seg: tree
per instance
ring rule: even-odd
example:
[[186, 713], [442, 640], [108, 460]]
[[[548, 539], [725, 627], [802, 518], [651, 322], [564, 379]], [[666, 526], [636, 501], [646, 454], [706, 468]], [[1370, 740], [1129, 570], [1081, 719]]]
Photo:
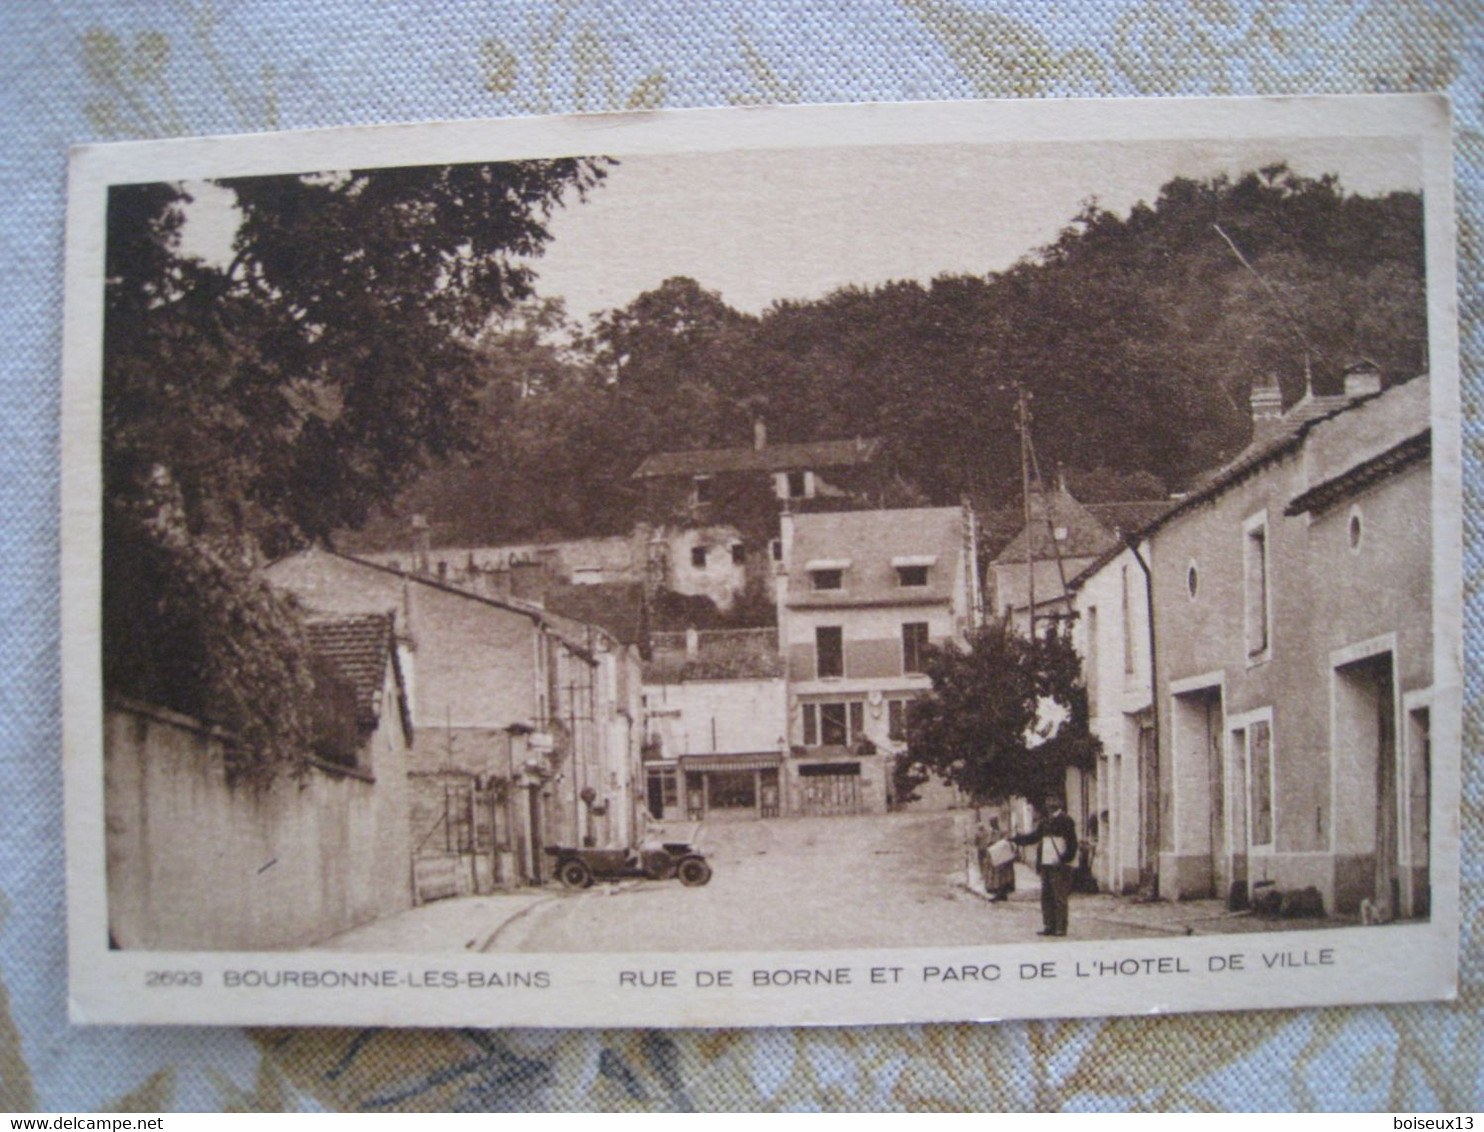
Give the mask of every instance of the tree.
[[312, 743], [307, 648], [292, 608], [263, 585], [255, 570], [262, 560], [364, 520], [373, 505], [391, 499], [419, 470], [473, 445], [474, 398], [485, 378], [473, 340], [492, 315], [529, 294], [533, 275], [528, 262], [548, 240], [547, 220], [569, 190], [581, 195], [602, 180], [603, 160], [565, 159], [237, 179], [219, 183], [232, 195], [237, 226], [229, 265], [208, 264], [182, 254], [181, 237], [193, 199], [181, 185], [116, 185], [109, 197], [104, 341], [104, 671], [106, 687], [207, 718], [238, 733], [244, 756], [268, 763], [296, 757]]
[[899, 497], [950, 506], [967, 492], [984, 511], [1008, 502], [1006, 540], [1017, 530], [1020, 440], [1015, 429], [1017, 386], [1029, 393], [1036, 450], [1047, 475], [1058, 465], [1089, 499], [1126, 499], [1181, 489], [1246, 446], [1252, 433], [1248, 395], [1254, 380], [1277, 374], [1290, 404], [1304, 394], [1307, 378], [1318, 393], [1337, 391], [1345, 365], [1359, 355], [1377, 361], [1388, 381], [1414, 375], [1427, 364], [1420, 200], [1414, 192], [1371, 198], [1348, 195], [1332, 177], [1304, 178], [1274, 165], [1233, 178], [1173, 179], [1149, 202], [1118, 215], [1090, 200], [1051, 243], [1004, 272], [844, 287], [818, 300], [779, 300], [757, 318], [738, 313], [693, 279], [672, 278], [600, 317], [585, 338], [553, 354], [529, 335], [505, 331], [482, 342], [485, 361], [532, 392], [514, 412], [481, 429], [479, 488], [466, 488], [468, 468], [454, 460], [433, 474], [412, 510], [433, 513], [471, 542], [524, 537], [543, 529], [578, 536], [626, 530], [636, 511], [631, 472], [656, 450], [746, 444], [753, 412], [761, 408], [773, 443], [871, 436], [884, 438], [890, 467], [904, 482]]
[[1015, 633], [1006, 622], [994, 622], [972, 632], [966, 649], [952, 642], [928, 649], [924, 667], [933, 689], [911, 703], [908, 714], [908, 752], [898, 774], [899, 787], [932, 773], [957, 786], [978, 802], [1016, 795], [1035, 798], [1062, 789], [1067, 767], [1092, 767], [1101, 744], [1090, 732], [1086, 691], [1082, 682], [1080, 662], [1067, 635], [1054, 631], [1033, 640]]

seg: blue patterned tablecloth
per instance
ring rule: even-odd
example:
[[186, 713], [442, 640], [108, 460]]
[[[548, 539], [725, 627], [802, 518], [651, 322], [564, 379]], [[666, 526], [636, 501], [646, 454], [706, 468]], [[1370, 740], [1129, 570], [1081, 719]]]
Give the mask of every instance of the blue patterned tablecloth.
[[[1471, 672], [1465, 733], [1462, 999], [1457, 1004], [1053, 1023], [680, 1033], [586, 1032], [245, 1031], [232, 1029], [82, 1029], [67, 1024], [58, 678], [57, 457], [66, 146], [80, 142], [413, 120], [649, 107], [954, 98], [1449, 91], [1454, 99], [1460, 248], [1467, 526], [1466, 578], [1475, 579], [1483, 556], [1478, 503], [1481, 377], [1480, 223], [1484, 216], [1484, 15], [1476, 4], [1393, 0], [1114, 0], [1012, 3], [989, 0], [788, 0], [687, 4], [648, 0], [500, 0], [476, 5], [281, 0], [14, 0], [0, 7], [4, 147], [0, 159], [0, 541], [0, 789], [8, 802], [0, 870], [0, 1109], [561, 1108], [1366, 1108], [1432, 1110], [1484, 1109], [1484, 762], [1477, 758], [1479, 675]], [[1469, 587], [1467, 639], [1475, 643], [1482, 603]]]

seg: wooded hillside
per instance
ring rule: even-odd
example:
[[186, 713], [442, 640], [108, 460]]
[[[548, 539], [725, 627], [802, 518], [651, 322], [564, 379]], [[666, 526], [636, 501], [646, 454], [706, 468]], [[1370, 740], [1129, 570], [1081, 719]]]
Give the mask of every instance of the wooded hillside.
[[674, 278], [583, 329], [569, 322], [557, 299], [529, 303], [478, 343], [487, 381], [480, 397], [479, 450], [423, 478], [365, 536], [384, 544], [406, 538], [406, 514], [426, 512], [441, 543], [468, 544], [625, 531], [635, 517], [634, 467], [655, 451], [749, 443], [753, 414], [764, 415], [773, 441], [879, 435], [887, 441], [906, 496], [934, 504], [955, 503], [963, 492], [990, 501], [1017, 491], [1019, 449], [1012, 416], [1017, 382], [1032, 394], [1035, 438], [1044, 469], [1060, 464], [1089, 500], [1178, 487], [1246, 444], [1250, 423], [1247, 394], [1255, 377], [1276, 373], [1290, 402], [1302, 395], [1308, 372], [1317, 391], [1334, 390], [1347, 363], [1368, 356], [1390, 382], [1427, 367], [1421, 199], [1406, 192], [1375, 199], [1348, 195], [1334, 178], [1307, 179], [1276, 165], [1232, 179], [1170, 181], [1154, 201], [1120, 217], [1089, 202], [1051, 244], [1004, 272], [844, 289], [815, 302], [778, 302], [758, 318], [739, 313], [692, 279]]

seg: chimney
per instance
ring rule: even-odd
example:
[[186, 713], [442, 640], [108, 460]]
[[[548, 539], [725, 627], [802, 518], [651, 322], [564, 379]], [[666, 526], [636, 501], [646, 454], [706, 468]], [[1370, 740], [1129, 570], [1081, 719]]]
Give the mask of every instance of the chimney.
[[767, 439], [767, 428], [765, 420], [760, 415], [753, 418], [753, 442], [755, 451], [761, 451], [766, 447]]
[[429, 573], [429, 563], [431, 544], [431, 538], [428, 520], [424, 514], [416, 513], [409, 518], [413, 534], [413, 548], [412, 573], [425, 575]]
[[700, 640], [698, 631], [691, 625], [685, 631], [685, 651], [688, 660], [694, 660], [698, 657]]
[[1275, 375], [1271, 375], [1254, 384], [1250, 396], [1250, 402], [1253, 424], [1252, 443], [1261, 443], [1275, 435], [1283, 417], [1282, 393]]
[[1382, 388], [1382, 376], [1379, 367], [1370, 359], [1361, 359], [1348, 366], [1344, 372], [1344, 395], [1349, 398], [1357, 398], [1380, 393]]

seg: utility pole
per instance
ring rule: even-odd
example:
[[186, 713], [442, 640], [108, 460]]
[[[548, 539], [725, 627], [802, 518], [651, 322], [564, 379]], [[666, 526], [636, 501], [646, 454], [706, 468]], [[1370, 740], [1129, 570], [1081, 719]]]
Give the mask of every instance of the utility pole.
[[1140, 900], [1153, 901], [1159, 898], [1159, 880], [1158, 857], [1162, 835], [1159, 802], [1160, 746], [1158, 664], [1153, 575], [1150, 567], [1140, 550], [1137, 535], [1125, 535], [1125, 543], [1145, 577], [1151, 708], [1152, 753], [1146, 764], [1140, 766], [1142, 830], [1141, 835]]
[[1026, 553], [1028, 596], [1028, 627], [1030, 639], [1035, 640], [1036, 613], [1032, 513], [1030, 498], [1029, 424], [1028, 397], [1023, 385], [1017, 383], [1017, 411], [1020, 440], [1021, 472]]

